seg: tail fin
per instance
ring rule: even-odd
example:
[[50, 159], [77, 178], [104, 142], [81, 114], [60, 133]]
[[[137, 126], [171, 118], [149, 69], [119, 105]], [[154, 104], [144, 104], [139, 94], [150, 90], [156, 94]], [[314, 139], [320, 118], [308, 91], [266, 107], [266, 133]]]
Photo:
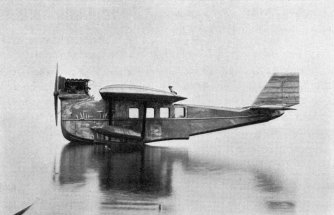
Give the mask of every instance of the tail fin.
[[299, 73], [274, 73], [266, 85], [256, 99], [252, 106], [276, 106], [289, 107], [294, 105], [299, 104]]

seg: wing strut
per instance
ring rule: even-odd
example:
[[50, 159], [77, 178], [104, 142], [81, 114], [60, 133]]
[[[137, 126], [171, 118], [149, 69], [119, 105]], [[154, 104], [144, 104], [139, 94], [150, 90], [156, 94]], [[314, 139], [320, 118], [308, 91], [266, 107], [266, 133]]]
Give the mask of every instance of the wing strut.
[[108, 113], [109, 117], [109, 125], [113, 125], [113, 106], [112, 108], [113, 103], [112, 98], [109, 98], [108, 101], [109, 105], [109, 109]]
[[142, 127], [141, 137], [144, 141], [146, 130], [146, 116], [147, 108], [147, 104], [146, 100], [143, 104], [143, 112]]

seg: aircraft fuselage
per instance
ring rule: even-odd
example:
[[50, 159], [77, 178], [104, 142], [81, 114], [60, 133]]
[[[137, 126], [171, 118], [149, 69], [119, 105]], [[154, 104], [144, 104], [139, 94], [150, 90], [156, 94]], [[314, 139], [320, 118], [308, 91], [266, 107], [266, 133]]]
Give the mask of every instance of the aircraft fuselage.
[[[92, 142], [96, 141], [103, 142], [139, 142], [143, 143], [166, 140], [177, 139], [189, 139], [190, 136], [228, 129], [253, 124], [269, 121], [282, 115], [284, 111], [272, 110], [252, 110], [248, 108], [231, 108], [200, 106], [195, 105], [177, 104], [166, 104], [154, 101], [145, 103], [138, 101], [117, 100], [109, 101], [104, 100], [96, 101], [88, 96], [86, 98], [76, 99], [65, 98], [60, 97], [61, 101], [61, 125], [64, 136], [71, 141], [77, 141]], [[97, 134], [93, 128], [103, 126], [113, 126], [130, 130], [138, 134], [138, 138], [126, 137], [111, 135]]]

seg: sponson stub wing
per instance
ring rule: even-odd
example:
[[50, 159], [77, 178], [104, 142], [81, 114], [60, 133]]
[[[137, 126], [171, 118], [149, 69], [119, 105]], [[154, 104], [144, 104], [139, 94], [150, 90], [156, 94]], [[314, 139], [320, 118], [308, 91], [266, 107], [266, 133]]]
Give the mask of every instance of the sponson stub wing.
[[253, 104], [247, 108], [254, 109], [258, 109], [281, 110], [296, 110], [289, 107], [299, 104], [299, 73], [274, 73]]
[[94, 126], [90, 128], [99, 134], [106, 135], [117, 138], [138, 139], [136, 140], [138, 140], [142, 139], [141, 134], [138, 132], [134, 131], [130, 129], [125, 128], [118, 126], [113, 126], [104, 125], [100, 126]]

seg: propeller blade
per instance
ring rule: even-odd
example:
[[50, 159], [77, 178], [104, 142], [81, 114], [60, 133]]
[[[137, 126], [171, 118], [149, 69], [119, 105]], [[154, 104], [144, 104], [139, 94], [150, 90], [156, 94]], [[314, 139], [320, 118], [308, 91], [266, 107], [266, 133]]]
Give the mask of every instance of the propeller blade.
[[56, 126], [57, 126], [58, 112], [58, 95], [56, 95], [54, 96], [54, 100], [55, 114], [55, 118]]
[[54, 103], [55, 115], [55, 119], [56, 125], [57, 127], [58, 111], [58, 103], [59, 87], [59, 83], [58, 68], [58, 64], [57, 62], [56, 73], [55, 81], [54, 94], [53, 92], [54, 98]]

